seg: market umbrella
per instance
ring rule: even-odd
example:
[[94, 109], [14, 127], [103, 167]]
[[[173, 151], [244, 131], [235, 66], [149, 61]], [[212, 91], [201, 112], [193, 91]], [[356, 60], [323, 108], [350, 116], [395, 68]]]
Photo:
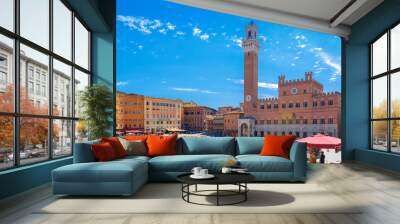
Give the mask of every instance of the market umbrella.
[[340, 149], [341, 147], [341, 139], [339, 138], [329, 136], [321, 134], [317, 134], [310, 137], [308, 137], [297, 140], [298, 142], [302, 142], [307, 143], [307, 147], [312, 148], [319, 149], [323, 148], [332, 149]]
[[132, 133], [130, 134], [134, 133], [133, 134], [139, 133], [143, 133], [143, 131], [139, 130], [127, 130], [126, 133]]

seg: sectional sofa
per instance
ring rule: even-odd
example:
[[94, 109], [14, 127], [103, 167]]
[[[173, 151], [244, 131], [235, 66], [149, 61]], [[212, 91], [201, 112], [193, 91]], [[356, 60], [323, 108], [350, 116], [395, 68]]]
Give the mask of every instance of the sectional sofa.
[[208, 169], [212, 172], [217, 172], [230, 160], [236, 160], [241, 167], [246, 169], [256, 177], [256, 181], [263, 182], [304, 182], [306, 178], [307, 161], [306, 154], [306, 147], [304, 143], [295, 142], [292, 146], [290, 153], [290, 159], [272, 156], [259, 156], [260, 151], [263, 146], [263, 137], [213, 137], [195, 138], [185, 137], [178, 138], [176, 146], [177, 155], [150, 157], [144, 156], [128, 156], [121, 159], [105, 162], [96, 162], [91, 150], [90, 144], [100, 143], [96, 141], [75, 144], [73, 163], [56, 169], [52, 171], [53, 190], [54, 194], [81, 195], [132, 195], [142, 186], [149, 181], [154, 182], [175, 181], [178, 175], [189, 172], [194, 167], [199, 166]]

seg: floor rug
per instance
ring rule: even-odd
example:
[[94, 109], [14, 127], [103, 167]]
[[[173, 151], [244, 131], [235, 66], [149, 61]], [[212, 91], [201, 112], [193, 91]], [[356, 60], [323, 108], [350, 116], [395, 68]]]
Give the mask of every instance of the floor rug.
[[[357, 204], [347, 202], [340, 197], [320, 186], [316, 184], [267, 183], [253, 184], [248, 185], [249, 189], [247, 201], [236, 205], [218, 206], [209, 206], [190, 204], [182, 200], [181, 193], [181, 185], [176, 183], [151, 183], [145, 185], [134, 195], [130, 197], [78, 197], [67, 196], [57, 197], [52, 201], [44, 205], [37, 210], [36, 213], [67, 214], [101, 214], [105, 213], [109, 214], [138, 213], [360, 213], [360, 209]], [[191, 196], [190, 200], [199, 203], [214, 204], [216, 201], [214, 193], [210, 192], [213, 196], [202, 197], [198, 196]], [[209, 190], [216, 189], [214, 185], [201, 185], [197, 190]], [[224, 197], [222, 202], [227, 203], [241, 199], [234, 196], [232, 197]], [[232, 186], [224, 186], [226, 191], [234, 187]]]

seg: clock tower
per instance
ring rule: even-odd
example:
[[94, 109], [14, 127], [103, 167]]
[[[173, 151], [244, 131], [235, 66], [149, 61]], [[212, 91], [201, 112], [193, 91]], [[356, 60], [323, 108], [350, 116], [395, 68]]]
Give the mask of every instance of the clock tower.
[[250, 22], [246, 27], [245, 34], [245, 38], [243, 39], [242, 46], [244, 50], [244, 98], [243, 109], [245, 115], [252, 115], [252, 112], [256, 112], [258, 97], [258, 60], [259, 42], [257, 38], [258, 31], [258, 27], [253, 23], [255, 22]]

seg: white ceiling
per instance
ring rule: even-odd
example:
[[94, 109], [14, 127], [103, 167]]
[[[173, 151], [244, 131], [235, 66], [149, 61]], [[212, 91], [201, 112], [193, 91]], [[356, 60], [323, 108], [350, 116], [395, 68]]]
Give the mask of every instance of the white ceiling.
[[382, 2], [384, 0], [169, 0], [172, 2], [188, 5], [201, 8], [250, 18], [282, 24], [303, 28], [326, 33], [338, 35], [346, 38], [351, 33], [350, 26]]

